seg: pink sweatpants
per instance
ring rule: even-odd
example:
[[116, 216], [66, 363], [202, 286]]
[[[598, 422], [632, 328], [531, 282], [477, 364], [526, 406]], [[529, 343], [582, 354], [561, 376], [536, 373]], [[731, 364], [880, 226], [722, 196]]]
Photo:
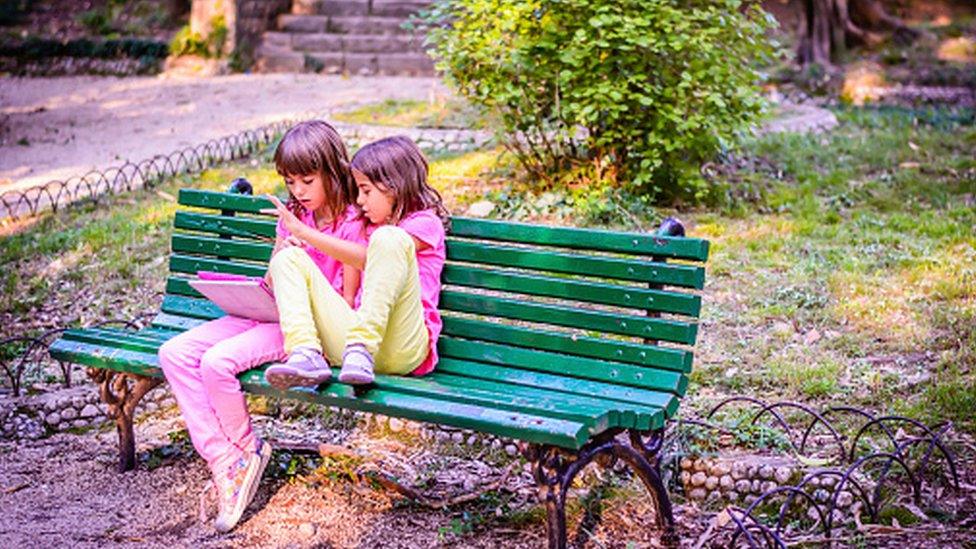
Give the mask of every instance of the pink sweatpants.
[[281, 331], [278, 323], [264, 323], [248, 319], [226, 316], [198, 326], [171, 339], [159, 348], [159, 363], [182, 412], [191, 439], [197, 451], [207, 462], [214, 475], [218, 474], [246, 452], [256, 452], [256, 442], [244, 396], [236, 374], [268, 362], [284, 360], [285, 356]]

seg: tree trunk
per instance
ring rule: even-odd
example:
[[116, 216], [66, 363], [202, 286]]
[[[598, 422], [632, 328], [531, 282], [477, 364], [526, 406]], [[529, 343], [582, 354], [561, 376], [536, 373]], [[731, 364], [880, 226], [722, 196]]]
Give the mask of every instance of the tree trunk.
[[889, 30], [894, 31], [896, 38], [910, 42], [918, 36], [918, 32], [906, 26], [903, 22], [887, 13], [877, 0], [809, 0], [803, 0], [803, 14], [797, 53], [798, 62], [802, 65], [819, 64], [826, 68], [831, 68], [838, 55], [851, 45], [862, 45], [873, 46], [881, 43], [885, 38], [873, 30]]

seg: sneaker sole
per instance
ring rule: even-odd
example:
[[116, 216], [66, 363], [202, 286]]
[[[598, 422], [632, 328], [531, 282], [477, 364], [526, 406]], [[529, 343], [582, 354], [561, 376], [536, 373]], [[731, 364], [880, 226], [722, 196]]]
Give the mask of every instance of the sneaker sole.
[[340, 382], [352, 385], [365, 385], [373, 383], [375, 380], [375, 376], [365, 376], [358, 374], [343, 374], [341, 372], [338, 378]]
[[265, 380], [273, 387], [280, 390], [285, 390], [295, 386], [306, 387], [315, 387], [331, 379], [331, 372], [311, 377], [304, 375], [297, 370], [284, 365], [276, 365], [268, 368], [265, 372]]
[[216, 529], [222, 533], [228, 532], [232, 530], [236, 527], [255, 494], [262, 475], [270, 459], [271, 453], [270, 445], [264, 444], [262, 451], [265, 445], [268, 449], [267, 454], [258, 454], [260, 458], [255, 467], [248, 467], [244, 483], [248, 488], [244, 498], [239, 498], [236, 505], [232, 516], [233, 520], [229, 521], [228, 525], [215, 524]]

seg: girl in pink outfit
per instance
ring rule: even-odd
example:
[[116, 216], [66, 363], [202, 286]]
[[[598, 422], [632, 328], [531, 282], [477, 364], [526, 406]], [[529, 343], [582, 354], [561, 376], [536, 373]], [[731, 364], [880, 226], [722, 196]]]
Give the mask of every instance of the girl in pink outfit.
[[[283, 360], [286, 356], [281, 329], [278, 323], [264, 323], [229, 315], [198, 326], [167, 341], [159, 350], [159, 364], [178, 403], [194, 446], [210, 467], [218, 493], [219, 511], [215, 521], [216, 529], [225, 533], [234, 527], [252, 498], [271, 454], [271, 447], [255, 436], [237, 374], [268, 362]], [[286, 248], [303, 253], [332, 288], [351, 305], [359, 288], [360, 272], [313, 248], [307, 248], [292, 232], [300, 225], [309, 231], [343, 240], [365, 242], [362, 223], [355, 205], [356, 185], [350, 171], [347, 151], [335, 129], [321, 120], [298, 124], [288, 131], [277, 148], [274, 159], [278, 173], [284, 177], [289, 194], [287, 210], [298, 222], [290, 228], [279, 221], [273, 257]]]
[[[437, 309], [440, 291], [440, 277], [445, 261], [445, 227], [448, 214], [437, 191], [428, 184], [428, 163], [417, 146], [407, 137], [390, 137], [364, 146], [355, 155], [350, 166], [358, 188], [357, 202], [363, 211], [369, 245], [345, 241], [309, 230], [283, 205], [272, 197], [282, 223], [303, 241], [356, 269], [363, 269], [362, 293], [354, 309], [319, 276], [306, 255], [286, 249], [270, 261], [269, 270], [273, 279], [285, 348], [291, 353], [325, 358], [333, 364], [342, 364], [338, 381], [351, 384], [371, 384], [376, 374], [422, 375], [434, 370], [437, 361], [436, 344], [443, 323]], [[325, 360], [313, 364], [289, 360], [286, 364], [271, 366], [264, 372], [268, 383], [279, 388], [310, 384], [311, 372], [319, 371], [326, 380], [331, 375]]]

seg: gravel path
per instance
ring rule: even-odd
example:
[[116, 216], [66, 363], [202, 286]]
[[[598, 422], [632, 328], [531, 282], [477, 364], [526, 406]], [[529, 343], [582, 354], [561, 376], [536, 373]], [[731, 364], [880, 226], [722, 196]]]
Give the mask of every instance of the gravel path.
[[128, 161], [139, 161], [280, 120], [298, 118], [311, 113], [321, 113], [389, 99], [425, 99], [434, 94], [448, 93], [438, 79], [405, 77], [347, 77], [303, 74], [249, 74], [196, 79], [157, 77], [112, 78], [98, 77], [32, 78], [0, 78], [0, 192], [21, 189], [82, 174], [94, 168], [102, 170]]

